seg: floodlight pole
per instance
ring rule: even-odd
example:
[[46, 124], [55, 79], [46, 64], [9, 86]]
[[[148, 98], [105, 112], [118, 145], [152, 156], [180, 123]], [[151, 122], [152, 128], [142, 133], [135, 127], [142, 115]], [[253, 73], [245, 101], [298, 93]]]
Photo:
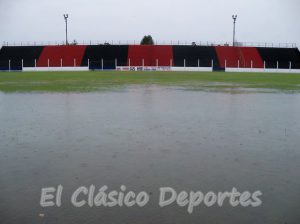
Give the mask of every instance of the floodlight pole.
[[232, 16], [233, 20], [233, 48], [235, 45], [235, 34], [236, 30], [235, 32], [236, 29], [235, 29], [237, 17], [237, 15], [234, 15]]
[[67, 24], [68, 20], [67, 22], [68, 16], [68, 14], [65, 14], [63, 15], [65, 20], [66, 26], [66, 45], [68, 45], [68, 33]]

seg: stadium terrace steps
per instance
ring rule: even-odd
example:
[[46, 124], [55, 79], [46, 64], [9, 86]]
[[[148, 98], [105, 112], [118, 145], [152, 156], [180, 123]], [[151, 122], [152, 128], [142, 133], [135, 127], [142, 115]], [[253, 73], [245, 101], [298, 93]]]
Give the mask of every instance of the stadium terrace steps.
[[238, 51], [241, 52], [239, 56], [239, 60], [242, 61], [242, 64], [244, 68], [264, 68], [264, 63], [256, 47], [240, 47], [239, 46]]
[[81, 66], [88, 66], [88, 62], [91, 69], [101, 69], [102, 67], [102, 59], [103, 61], [103, 69], [115, 69], [116, 65], [116, 63], [120, 66], [127, 66], [128, 50], [128, 45], [91, 45], [86, 47], [86, 50], [82, 61]]
[[245, 68], [263, 68], [264, 66], [263, 61], [260, 56], [259, 53], [255, 47], [239, 47], [221, 46], [217, 46], [216, 49], [220, 64], [220, 67], [224, 68], [227, 67], [238, 68], [236, 67]]
[[186, 67], [199, 67], [197, 66], [206, 67], [211, 67], [212, 65], [212, 61], [213, 59], [214, 67], [219, 67], [219, 63], [215, 48], [214, 47], [200, 46], [173, 46], [174, 64], [177, 67], [184, 67], [184, 61]]
[[152, 45], [130, 45], [128, 51], [128, 60], [127, 65], [136, 66], [172, 66], [173, 64], [173, 53], [172, 46]]
[[238, 62], [239, 58], [238, 53], [235, 48], [223, 46], [219, 46], [215, 48], [217, 53], [220, 65], [220, 67], [224, 68], [227, 67], [238, 67]]
[[278, 63], [278, 68], [284, 69], [288, 69], [290, 66], [290, 61], [291, 63], [291, 68], [296, 69], [300, 69], [300, 53], [298, 49], [296, 48], [257, 48], [259, 53], [264, 61], [266, 62], [266, 68], [277, 68], [277, 61]]
[[34, 67], [35, 65], [35, 60], [38, 60], [42, 51], [44, 47], [42, 46], [10, 46], [12, 47], [3, 46], [0, 50], [0, 70], [8, 70], [9, 68], [9, 62], [7, 61], [11, 60], [10, 67], [11, 70], [22, 70], [22, 59], [23, 61], [23, 66], [28, 67]]
[[[77, 45], [71, 45], [67, 46], [45, 46], [38, 60], [37, 65], [39, 67], [73, 67], [80, 66], [83, 58], [86, 47], [87, 46]], [[48, 64], [49, 61], [49, 66]]]

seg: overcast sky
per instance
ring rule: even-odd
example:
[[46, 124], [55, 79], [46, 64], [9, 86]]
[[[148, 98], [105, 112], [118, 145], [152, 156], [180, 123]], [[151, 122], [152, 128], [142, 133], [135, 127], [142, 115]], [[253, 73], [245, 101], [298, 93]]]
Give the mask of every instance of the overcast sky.
[[63, 0], [0, 0], [0, 41], [16, 42], [23, 41], [63, 41], [65, 37], [64, 31], [65, 27], [63, 13], [69, 13], [69, 41], [75, 39], [79, 42], [92, 40], [107, 41], [115, 40], [127, 41], [140, 40], [145, 34], [151, 34], [155, 40], [160, 41], [223, 41], [232, 41], [232, 14], [237, 14], [237, 40], [241, 42], [254, 42], [297, 43], [300, 47], [300, 0], [294, 0], [166, 0]]

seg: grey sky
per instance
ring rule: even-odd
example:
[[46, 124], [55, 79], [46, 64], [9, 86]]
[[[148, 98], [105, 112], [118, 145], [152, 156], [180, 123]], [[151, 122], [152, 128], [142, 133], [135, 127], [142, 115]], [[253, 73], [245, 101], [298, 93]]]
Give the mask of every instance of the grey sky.
[[18, 42], [23, 41], [64, 41], [64, 27], [63, 13], [69, 13], [69, 39], [79, 41], [100, 40], [140, 40], [144, 34], [151, 34], [155, 40], [160, 41], [178, 40], [183, 41], [232, 41], [232, 14], [238, 14], [237, 27], [237, 40], [243, 42], [252, 42], [297, 43], [300, 47], [300, 30], [299, 26], [300, 16], [300, 0], [294, 0], [184, 0], [152, 0], [148, 1], [138, 0], [49, 0], [0, 0], [0, 41]]

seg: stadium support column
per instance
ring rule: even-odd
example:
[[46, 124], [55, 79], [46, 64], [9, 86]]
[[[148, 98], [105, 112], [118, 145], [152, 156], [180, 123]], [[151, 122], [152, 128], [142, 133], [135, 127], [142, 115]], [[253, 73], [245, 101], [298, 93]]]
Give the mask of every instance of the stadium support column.
[[235, 31], [236, 33], [235, 29], [237, 17], [237, 15], [234, 15], [232, 16], [233, 20], [233, 48], [235, 45]]

